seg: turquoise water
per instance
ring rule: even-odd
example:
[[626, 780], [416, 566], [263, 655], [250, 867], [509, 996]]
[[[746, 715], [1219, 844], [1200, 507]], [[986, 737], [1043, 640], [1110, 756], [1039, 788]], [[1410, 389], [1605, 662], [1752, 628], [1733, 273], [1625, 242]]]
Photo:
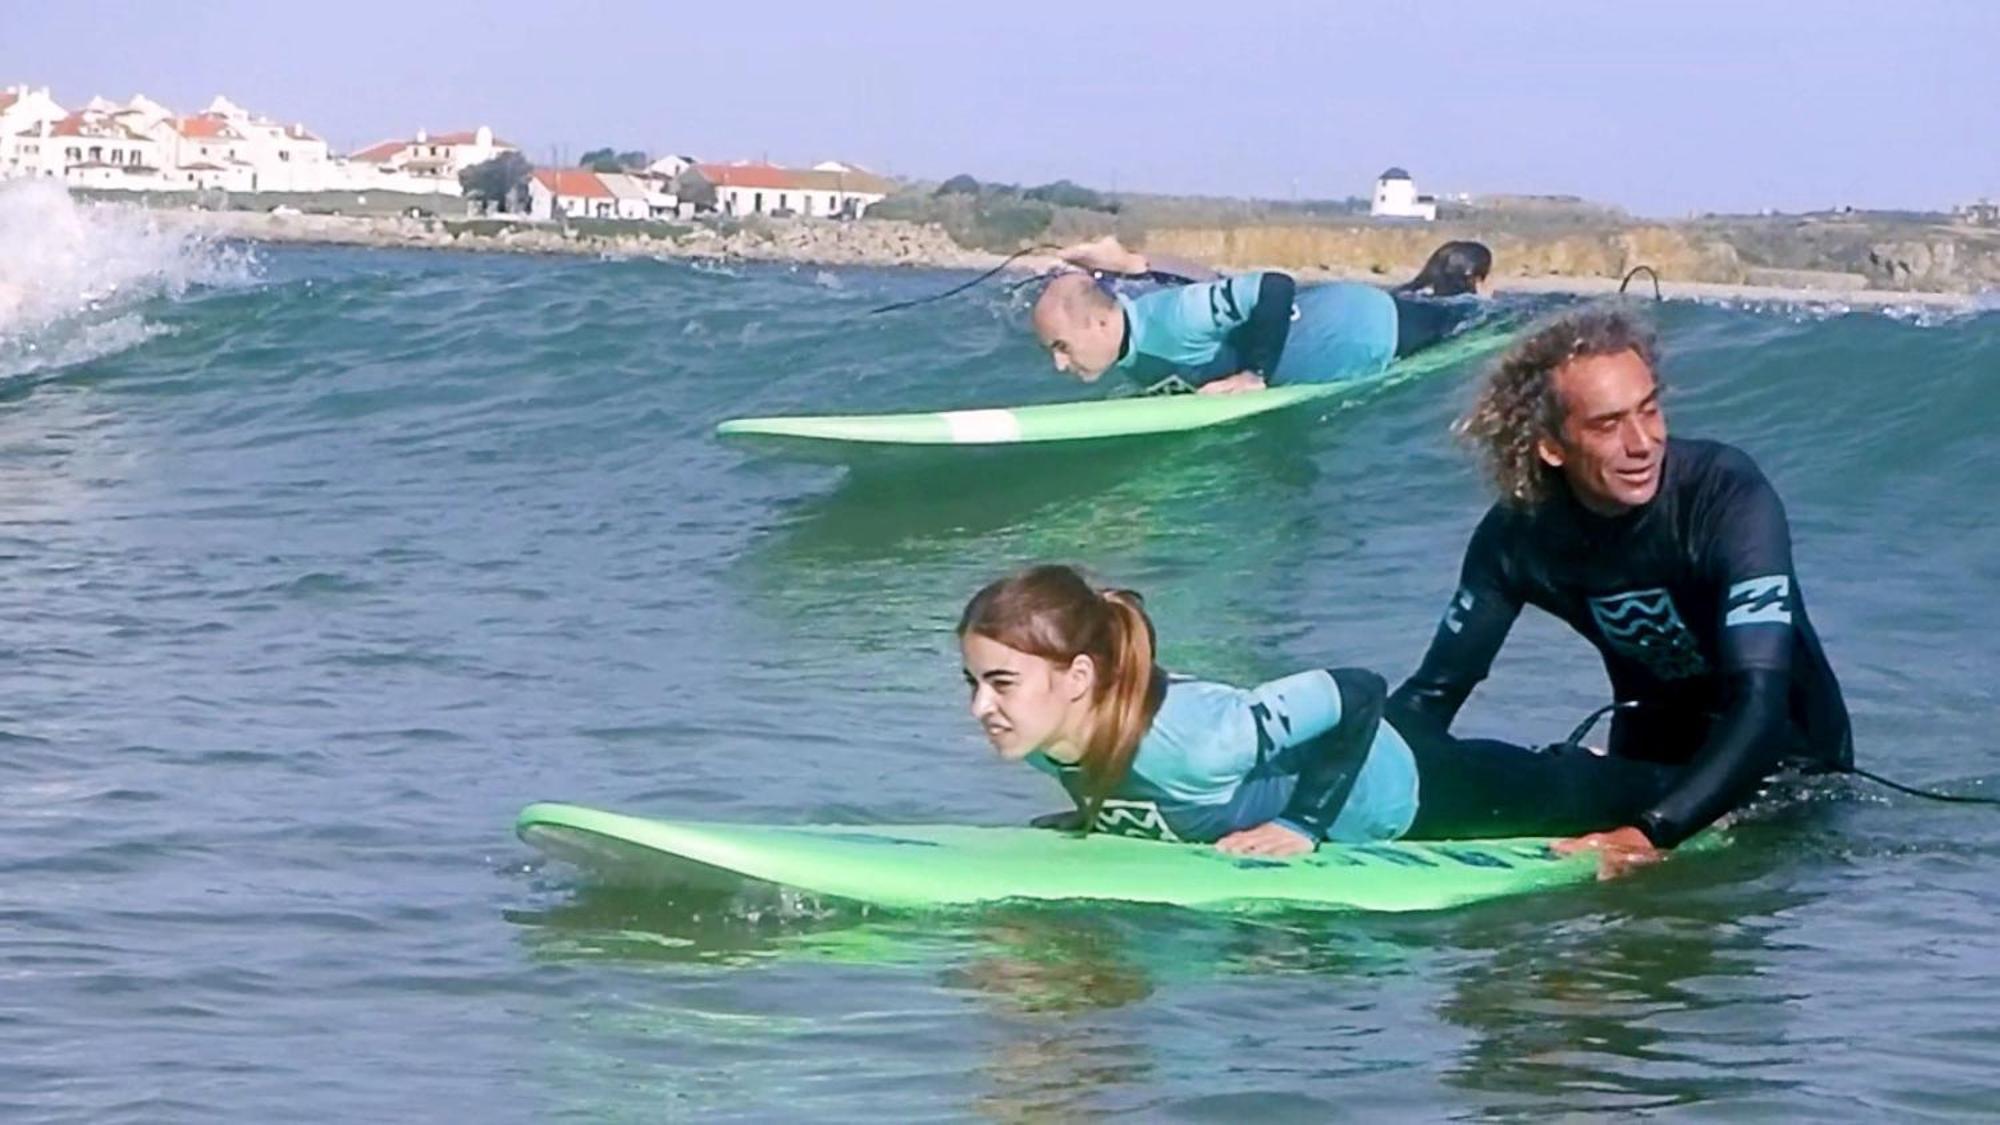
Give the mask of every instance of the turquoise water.
[[[1524, 1118], [1664, 1108], [1694, 1118], [1870, 1120], [1968, 1116], [2000, 1105], [1999, 814], [1838, 787], [1749, 826], [1734, 847], [1608, 885], [1421, 917], [1228, 919], [1166, 910], [1009, 908], [931, 918], [683, 899], [594, 887], [511, 839], [512, 814], [535, 798], [721, 819], [1016, 822], [1059, 803], [1045, 780], [995, 763], [964, 714], [949, 626], [977, 583], [1027, 558], [1079, 559], [1150, 594], [1171, 668], [1237, 679], [1341, 661], [1406, 673], [1427, 641], [1483, 496], [1444, 430], [1468, 391], [1458, 371], [1338, 409], [1135, 446], [962, 462], [947, 454], [852, 469], [764, 459], [710, 438], [724, 416], [1043, 401], [1064, 392], [996, 290], [890, 318], [861, 311], [959, 281], [956, 275], [189, 245], [90, 219], [24, 272], [0, 334], [0, 778], [0, 1114], [17, 1121], [871, 1119]], [[1912, 782], [1993, 791], [2000, 443], [1992, 434], [2000, 320], [1798, 307], [1662, 306], [1675, 432], [1733, 440], [1756, 454], [1791, 505], [1803, 584], [1853, 706], [1862, 761]], [[1469, 730], [1557, 738], [1605, 689], [1583, 642], [1530, 616], [1466, 715]]]

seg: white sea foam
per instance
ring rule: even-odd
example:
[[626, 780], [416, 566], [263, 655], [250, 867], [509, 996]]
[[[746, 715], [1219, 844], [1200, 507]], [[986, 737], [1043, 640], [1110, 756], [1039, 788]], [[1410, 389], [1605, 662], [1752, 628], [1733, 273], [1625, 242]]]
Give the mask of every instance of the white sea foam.
[[77, 202], [60, 185], [45, 181], [0, 182], [0, 378], [78, 363], [130, 348], [165, 329], [144, 319], [143, 304], [160, 298], [177, 299], [196, 288], [247, 284], [255, 278], [254, 261], [247, 250], [228, 247], [162, 226], [153, 214], [134, 207]]

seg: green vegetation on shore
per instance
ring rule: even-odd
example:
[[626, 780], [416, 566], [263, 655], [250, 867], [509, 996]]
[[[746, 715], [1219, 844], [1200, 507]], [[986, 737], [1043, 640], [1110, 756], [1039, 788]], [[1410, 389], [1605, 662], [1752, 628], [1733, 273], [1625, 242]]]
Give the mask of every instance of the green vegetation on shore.
[[985, 183], [962, 174], [935, 185], [918, 183], [868, 209], [867, 218], [938, 224], [963, 247], [1005, 254], [1038, 244], [1064, 244], [1113, 232], [1129, 241], [1141, 238], [1147, 230], [1183, 226], [1238, 226], [1274, 223], [1351, 221], [1368, 210], [1366, 199], [1282, 201], [1104, 192], [1066, 180], [1030, 187], [1004, 183]]

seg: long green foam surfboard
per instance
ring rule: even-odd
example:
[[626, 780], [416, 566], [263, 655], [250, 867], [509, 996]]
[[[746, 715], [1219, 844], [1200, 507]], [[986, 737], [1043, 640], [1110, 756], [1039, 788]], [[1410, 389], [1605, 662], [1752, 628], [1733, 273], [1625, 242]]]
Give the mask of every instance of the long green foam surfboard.
[[733, 419], [718, 424], [718, 435], [742, 439], [777, 439], [901, 446], [985, 446], [1089, 440], [1180, 432], [1220, 425], [1309, 402], [1380, 387], [1446, 368], [1496, 351], [1510, 340], [1510, 332], [1498, 327], [1468, 333], [1393, 364], [1379, 375], [1337, 383], [1294, 385], [1226, 395], [1160, 395], [1004, 408], [861, 415], [798, 416]]
[[538, 803], [523, 809], [515, 828], [525, 842], [551, 855], [618, 879], [716, 891], [768, 883], [844, 900], [901, 908], [943, 907], [1009, 900], [1108, 900], [1225, 909], [1277, 906], [1374, 911], [1431, 910], [1595, 878], [1595, 860], [1589, 856], [1557, 857], [1544, 839], [1325, 846], [1309, 855], [1283, 860], [1226, 856], [1211, 846], [1159, 842], [1099, 834], [1082, 836], [1045, 829], [950, 826], [763, 826], [645, 819], [566, 804]]

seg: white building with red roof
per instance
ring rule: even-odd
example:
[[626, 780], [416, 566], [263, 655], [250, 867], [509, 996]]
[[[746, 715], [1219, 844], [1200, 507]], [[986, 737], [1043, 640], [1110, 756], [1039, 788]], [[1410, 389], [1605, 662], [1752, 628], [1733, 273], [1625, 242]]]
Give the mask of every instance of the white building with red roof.
[[286, 124], [249, 111], [220, 95], [198, 114], [181, 115], [141, 94], [122, 105], [97, 96], [73, 114], [54, 101], [48, 89], [13, 86], [0, 91], [0, 177], [35, 176], [58, 178], [77, 186], [139, 190], [222, 190], [244, 193], [384, 191], [461, 196], [458, 172], [519, 147], [495, 138], [490, 128], [434, 135], [420, 129], [413, 139], [383, 142], [345, 158], [333, 156], [326, 142], [299, 123]]
[[54, 100], [48, 87], [31, 88], [24, 85], [16, 85], [0, 90], [0, 178], [44, 174], [38, 144], [28, 146], [36, 150], [32, 169], [24, 166], [20, 138], [38, 132], [43, 125], [64, 120], [70, 113]]
[[544, 169], [533, 171], [528, 185], [531, 217], [545, 221], [561, 216], [581, 218], [617, 218], [618, 198], [599, 174], [586, 169]]
[[43, 120], [58, 120], [70, 113], [54, 100], [49, 87], [29, 87], [22, 83], [0, 89], [0, 124], [11, 126], [39, 124]]
[[632, 173], [601, 173], [600, 179], [618, 200], [617, 217], [638, 220], [675, 217], [678, 213], [679, 200], [665, 181], [649, 175]]
[[59, 178], [75, 186], [128, 190], [158, 190], [165, 185], [160, 176], [161, 156], [159, 143], [106, 111], [87, 109], [54, 121], [44, 120], [34, 128], [18, 132], [11, 139], [12, 168], [15, 175]]
[[220, 95], [201, 113], [184, 117], [168, 116], [154, 126], [154, 134], [171, 155], [168, 177], [190, 187], [255, 192], [296, 192], [330, 190], [340, 178], [326, 142], [298, 123], [284, 124], [265, 116], [253, 114]]
[[674, 217], [680, 201], [651, 177], [625, 173], [600, 173], [586, 169], [545, 169], [534, 170], [528, 185], [531, 217], [542, 220], [565, 217], [640, 220]]
[[202, 113], [184, 117], [140, 93], [122, 106], [98, 97], [76, 114], [63, 113], [46, 91], [15, 87], [0, 95], [0, 175], [36, 175], [60, 178], [75, 186], [137, 190], [224, 190], [240, 192], [319, 191], [334, 187], [338, 176], [325, 142], [299, 124], [285, 125], [248, 111], [218, 95]]
[[491, 129], [483, 125], [475, 130], [434, 135], [420, 129], [413, 139], [384, 141], [355, 153], [347, 158], [348, 188], [463, 195], [457, 174], [466, 169], [508, 152], [519, 152], [518, 146], [495, 137]]
[[158, 123], [153, 131], [172, 161], [164, 174], [178, 189], [253, 192], [261, 189], [257, 167], [252, 158], [250, 140], [225, 118], [207, 114], [185, 117], [170, 117]]
[[855, 218], [888, 195], [895, 185], [881, 177], [850, 166], [829, 162], [813, 169], [792, 169], [761, 163], [695, 164], [691, 171], [716, 189], [716, 210], [725, 215], [742, 216], [757, 214], [812, 217]]

